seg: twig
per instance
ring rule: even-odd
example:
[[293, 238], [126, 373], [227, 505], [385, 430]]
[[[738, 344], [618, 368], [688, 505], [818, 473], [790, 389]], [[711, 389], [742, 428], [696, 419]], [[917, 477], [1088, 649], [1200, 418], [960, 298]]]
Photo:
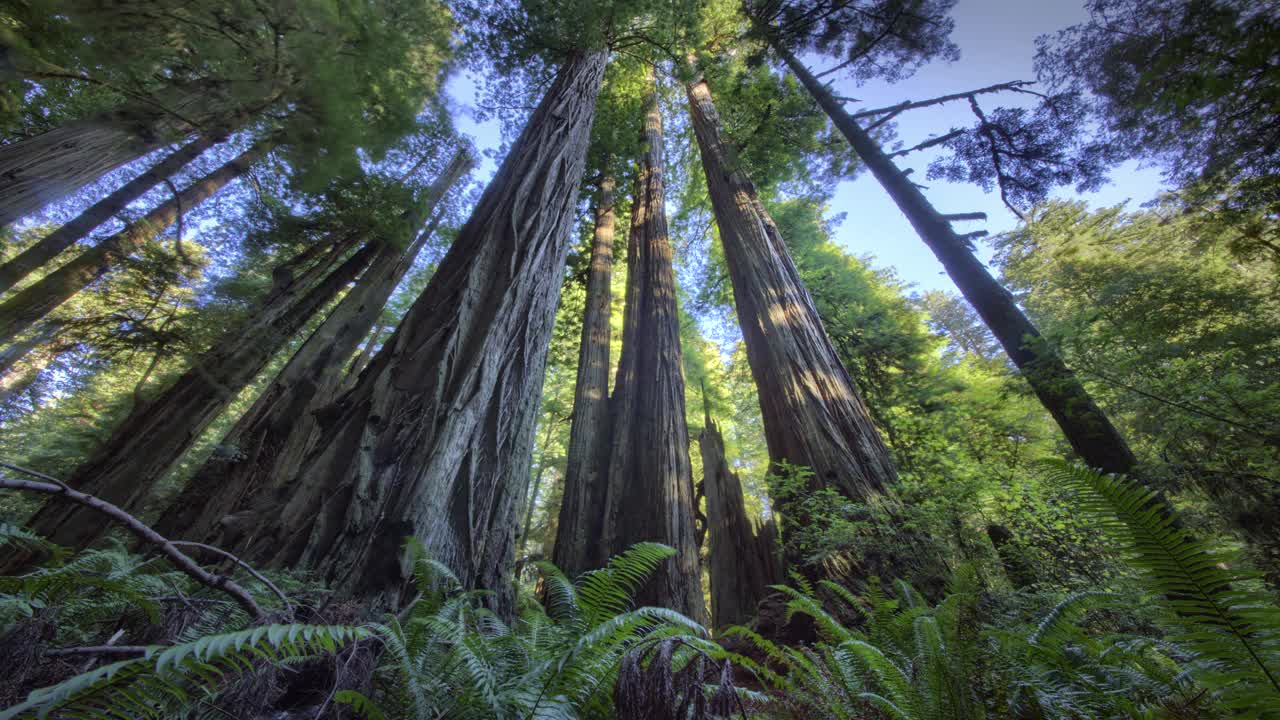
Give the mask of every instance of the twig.
[[235, 563], [268, 588], [281, 599], [288, 611], [292, 616], [292, 604], [287, 596], [271, 581], [235, 555], [214, 546], [192, 541], [170, 541], [172, 545], [195, 547], [211, 552]]
[[67, 657], [91, 655], [96, 656], [112, 656], [135, 657], [143, 655], [148, 651], [148, 646], [127, 646], [104, 645], [98, 646], [73, 647], [45, 650], [44, 655], [51, 657]]
[[[145, 542], [153, 545], [178, 569], [200, 583], [229, 595], [257, 621], [266, 621], [266, 615], [247, 590], [230, 578], [210, 573], [202, 568], [190, 557], [182, 552], [170, 541], [119, 507], [94, 496], [74, 490], [62, 482], [45, 483], [20, 480], [0, 479], [0, 488], [29, 491], [62, 496], [74, 502], [102, 513], [122, 524], [129, 532]], [[50, 476], [6, 463], [0, 463], [4, 467], [46, 479]]]

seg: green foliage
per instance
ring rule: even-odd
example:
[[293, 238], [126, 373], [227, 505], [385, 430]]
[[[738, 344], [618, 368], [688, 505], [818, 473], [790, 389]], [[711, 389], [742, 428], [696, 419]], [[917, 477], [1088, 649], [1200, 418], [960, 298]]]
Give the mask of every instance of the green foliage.
[[122, 120], [137, 124], [140, 135], [173, 135], [162, 130], [184, 122], [198, 127], [231, 128], [269, 108], [280, 110], [291, 163], [303, 172], [306, 184], [359, 169], [357, 148], [378, 156], [411, 128], [425, 101], [438, 91], [448, 59], [452, 17], [444, 5], [410, 0], [370, 3], [341, 0], [190, 2], [127, 1], [107, 4], [77, 0], [38, 1], [8, 7], [3, 17], [13, 52], [10, 58], [16, 78], [1, 88], [14, 96], [38, 98], [24, 113], [39, 109], [41, 97], [107, 89], [114, 102], [96, 97], [89, 106], [127, 108]]
[[110, 717], [165, 718], [179, 715], [199, 699], [214, 695], [228, 674], [251, 671], [258, 663], [294, 662], [312, 656], [335, 653], [340, 646], [368, 637], [369, 632], [360, 627], [295, 625], [262, 626], [242, 631], [206, 636], [196, 641], [163, 648], [149, 648], [144, 657], [109, 664], [50, 687], [33, 691], [26, 702], [0, 713], [0, 720], [49, 717], [84, 718]]
[[1183, 214], [1177, 205], [1163, 204], [1151, 210], [1128, 213], [1117, 207], [1090, 212], [1077, 202], [1048, 204], [1036, 210], [1028, 224], [997, 239], [998, 259], [1009, 287], [1024, 296], [1027, 310], [1127, 436], [1152, 486], [1168, 490], [1176, 503], [1188, 511], [1188, 521], [1212, 533], [1228, 529], [1249, 542], [1251, 559], [1274, 578], [1280, 570], [1280, 536], [1270, 509], [1277, 507], [1274, 488], [1280, 470], [1274, 450], [1274, 428], [1280, 420], [1280, 344], [1280, 307], [1275, 274], [1268, 265], [1242, 264], [1232, 247], [1241, 233], [1235, 228], [1202, 213]]
[[1280, 611], [1268, 595], [1247, 588], [1251, 575], [1230, 569], [1233, 561], [1217, 548], [1193, 537], [1180, 523], [1177, 515], [1159, 496], [1124, 476], [1105, 475], [1060, 461], [1043, 461], [1043, 471], [1055, 482], [1074, 489], [1079, 495], [1078, 504], [1120, 542], [1153, 591], [1164, 596], [1175, 628], [1173, 639], [1204, 662], [1196, 674], [1201, 683], [1221, 693], [1224, 706], [1256, 716], [1280, 716], [1280, 616]]
[[[974, 682], [977, 641], [972, 612], [977, 597], [969, 579], [957, 580], [953, 593], [937, 607], [930, 607], [908, 583], [897, 584], [897, 598], [890, 598], [874, 583], [861, 600], [831, 581], [820, 581], [819, 588], [833, 600], [835, 613], [828, 612], [814, 593], [783, 586], [774, 586], [788, 598], [787, 615], [802, 614], [814, 619], [821, 641], [813, 648], [782, 647], [744, 628], [733, 628], [729, 634], [745, 637], [775, 665], [786, 670], [781, 674], [751, 661], [744, 661], [776, 690], [775, 702], [800, 716], [824, 718], [856, 718], [873, 711], [898, 720], [980, 718], [986, 716]], [[856, 629], [838, 618], [837, 614], [862, 620]]]
[[611, 560], [607, 568], [587, 573], [573, 583], [550, 563], [537, 563], [543, 579], [546, 608], [526, 601], [519, 619], [510, 626], [482, 606], [484, 592], [462, 590], [445, 566], [429, 560], [411, 545], [420, 595], [410, 608], [374, 628], [385, 649], [372, 696], [348, 694], [341, 701], [365, 717], [426, 718], [446, 717], [469, 718], [571, 718], [601, 715], [610, 705], [609, 695], [623, 654], [638, 643], [678, 634], [705, 637], [706, 631], [686, 617], [662, 608], [631, 608], [632, 594], [674, 550], [657, 544], [639, 544]]

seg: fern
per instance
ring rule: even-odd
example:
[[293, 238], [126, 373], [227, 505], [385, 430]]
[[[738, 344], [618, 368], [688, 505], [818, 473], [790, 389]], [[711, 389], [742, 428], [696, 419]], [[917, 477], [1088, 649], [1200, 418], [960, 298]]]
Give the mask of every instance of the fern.
[[606, 568], [587, 573], [573, 583], [550, 563], [536, 563], [545, 587], [546, 607], [527, 605], [518, 621], [510, 626], [482, 606], [483, 593], [464, 590], [447, 567], [427, 557], [413, 542], [410, 547], [419, 597], [400, 615], [372, 628], [384, 647], [373, 694], [345, 693], [339, 702], [362, 717], [427, 718], [569, 718], [607, 713], [619, 663], [627, 649], [677, 636], [692, 643], [706, 636], [705, 629], [676, 612], [660, 608], [633, 608], [633, 593], [673, 551], [665, 546], [648, 543], [637, 545], [611, 560]]
[[336, 691], [334, 698], [335, 703], [349, 707], [356, 715], [367, 720], [386, 720], [387, 716], [379, 705], [363, 694], [349, 689]]
[[1218, 691], [1225, 706], [1249, 716], [1280, 717], [1280, 611], [1264, 595], [1241, 588], [1250, 576], [1230, 569], [1234, 559], [1194, 537], [1180, 525], [1176, 513], [1148, 489], [1122, 476], [1105, 475], [1060, 461], [1046, 460], [1038, 464], [1049, 481], [1075, 491], [1079, 504], [1123, 546], [1151, 589], [1167, 599], [1176, 631], [1172, 639], [1207, 663], [1199, 667], [1198, 679], [1207, 687]]
[[65, 549], [34, 533], [12, 524], [0, 521], [0, 548], [19, 554], [48, 555], [55, 561], [60, 560], [65, 553]]
[[293, 657], [335, 653], [340, 646], [368, 636], [368, 631], [358, 627], [298, 625], [259, 626], [253, 629], [204, 637], [197, 641], [164, 648], [150, 648], [144, 657], [110, 664], [72, 678], [53, 686], [33, 691], [25, 702], [0, 713], [0, 720], [24, 718], [46, 718], [55, 713], [60, 718], [163, 718], [190, 705], [194, 698], [214, 694], [230, 674], [251, 670], [258, 661], [278, 662]]

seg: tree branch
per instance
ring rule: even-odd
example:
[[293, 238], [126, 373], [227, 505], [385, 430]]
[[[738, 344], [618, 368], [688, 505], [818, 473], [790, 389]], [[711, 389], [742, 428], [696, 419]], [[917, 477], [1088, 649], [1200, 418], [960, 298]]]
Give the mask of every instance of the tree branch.
[[60, 496], [104, 514], [123, 525], [129, 532], [144, 542], [154, 546], [179, 570], [200, 583], [230, 596], [257, 621], [265, 621], [266, 615], [247, 590], [230, 578], [210, 573], [202, 568], [190, 557], [178, 549], [175, 544], [162, 536], [153, 529], [117, 506], [94, 496], [74, 490], [64, 483], [44, 474], [7, 463], [0, 462], [0, 466], [51, 481], [51, 483], [4, 479], [0, 479], [0, 489], [23, 490]]
[[1031, 81], [1010, 81], [973, 90], [940, 96], [926, 100], [916, 101], [905, 101], [896, 105], [860, 111], [851, 116], [856, 119], [888, 113], [895, 115], [905, 111], [936, 105], [959, 100], [969, 99], [977, 95], [1008, 91], [1016, 91], [1027, 92], [1020, 89], [1025, 86], [1035, 84]]
[[288, 597], [273, 583], [266, 577], [236, 556], [217, 547], [202, 543], [190, 541], [170, 541], [172, 545], [195, 547], [211, 552], [231, 561], [242, 568], [252, 576], [267, 587], [281, 599], [288, 611], [292, 614], [292, 605]]
[[929, 139], [909, 148], [896, 151], [888, 155], [889, 159], [897, 157], [945, 143], [950, 140], [963, 134], [966, 130], [954, 130], [941, 136]]

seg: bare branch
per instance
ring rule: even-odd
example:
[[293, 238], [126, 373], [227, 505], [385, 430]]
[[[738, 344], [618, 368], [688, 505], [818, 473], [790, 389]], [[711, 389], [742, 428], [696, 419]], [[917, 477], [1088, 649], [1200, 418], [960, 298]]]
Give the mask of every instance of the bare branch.
[[267, 587], [280, 598], [292, 615], [292, 605], [288, 597], [273, 583], [266, 577], [236, 556], [217, 547], [202, 543], [190, 541], [170, 541], [172, 545], [195, 547], [211, 552], [231, 561], [242, 568], [252, 576]]
[[[198, 582], [230, 596], [257, 621], [264, 621], [267, 617], [249, 592], [229, 577], [209, 573], [160, 534], [117, 506], [94, 496], [74, 490], [60, 481], [55, 480], [51, 483], [4, 479], [0, 479], [0, 489], [23, 490], [60, 496], [104, 514], [123, 525], [129, 532], [145, 542], [156, 547], [175, 567]], [[6, 463], [0, 463], [4, 467], [45, 479], [53, 480], [49, 476]]]
[[[905, 111], [961, 100], [969, 99], [977, 95], [1008, 91], [1017, 92], [1029, 92], [1021, 89], [1025, 86], [1035, 84], [1031, 81], [1010, 81], [973, 90], [940, 96], [926, 100], [916, 101], [905, 101], [896, 105], [861, 111], [852, 115], [853, 119], [858, 119], [888, 113], [895, 115]], [[882, 120], [876, 123], [881, 124]]]
[[985, 212], [972, 212], [966, 213], [945, 214], [941, 215], [942, 219], [949, 222], [964, 221], [978, 221], [987, 220], [987, 216]]
[[890, 153], [887, 157], [892, 158], [902, 156], [914, 152], [943, 144], [948, 141], [965, 133], [965, 130], [954, 130], [941, 136], [929, 139], [909, 148]]

